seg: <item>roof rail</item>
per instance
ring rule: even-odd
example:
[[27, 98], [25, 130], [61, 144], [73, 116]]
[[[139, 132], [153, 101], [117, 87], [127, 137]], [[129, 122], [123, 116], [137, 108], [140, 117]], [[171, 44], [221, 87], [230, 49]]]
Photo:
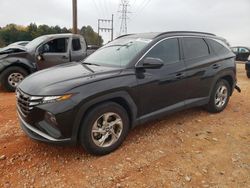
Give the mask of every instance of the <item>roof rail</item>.
[[214, 34], [205, 32], [191, 31], [168, 31], [170, 32], [166, 32], [160, 33], [160, 34], [155, 37], [157, 37], [167, 34], [176, 34], [180, 33], [191, 34], [201, 34], [213, 36], [217, 36]]
[[132, 34], [126, 34], [124, 35], [119, 36], [115, 39], [117, 39], [127, 36], [134, 35]]

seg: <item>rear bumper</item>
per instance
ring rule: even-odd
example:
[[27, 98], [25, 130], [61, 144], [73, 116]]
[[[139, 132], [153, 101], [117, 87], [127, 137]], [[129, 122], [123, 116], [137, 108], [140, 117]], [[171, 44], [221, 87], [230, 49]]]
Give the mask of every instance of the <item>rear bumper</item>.
[[62, 144], [64, 145], [69, 144], [73, 144], [71, 138], [62, 139], [58, 139], [54, 138], [39, 130], [30, 125], [22, 119], [21, 115], [17, 111], [21, 127], [26, 134], [27, 135], [34, 140], [48, 143], [57, 144]]

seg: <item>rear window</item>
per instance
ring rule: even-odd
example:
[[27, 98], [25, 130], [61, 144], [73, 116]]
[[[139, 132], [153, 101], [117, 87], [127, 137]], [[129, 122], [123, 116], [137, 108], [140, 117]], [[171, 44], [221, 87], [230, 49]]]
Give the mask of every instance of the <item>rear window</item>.
[[195, 38], [189, 37], [187, 38], [183, 38], [184, 51], [185, 59], [193, 59], [208, 56], [209, 54], [209, 50], [208, 46], [205, 41], [204, 39], [200, 38]]
[[214, 40], [210, 39], [206, 39], [209, 43], [211, 47], [216, 54], [224, 54], [230, 52], [230, 50], [218, 42]]

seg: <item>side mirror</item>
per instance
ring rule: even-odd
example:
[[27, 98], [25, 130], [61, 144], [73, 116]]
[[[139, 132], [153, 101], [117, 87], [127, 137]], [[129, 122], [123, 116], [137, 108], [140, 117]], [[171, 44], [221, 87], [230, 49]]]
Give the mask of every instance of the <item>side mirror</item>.
[[149, 57], [145, 58], [142, 62], [143, 63], [136, 68], [154, 69], [157, 69], [162, 67], [164, 63], [161, 59], [157, 58], [154, 58]]

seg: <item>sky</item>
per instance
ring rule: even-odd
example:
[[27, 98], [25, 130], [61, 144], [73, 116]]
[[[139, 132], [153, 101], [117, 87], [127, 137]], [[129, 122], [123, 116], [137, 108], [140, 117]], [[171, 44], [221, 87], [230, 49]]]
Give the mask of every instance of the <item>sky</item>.
[[[186, 30], [210, 32], [227, 39], [232, 46], [241, 45], [250, 46], [250, 0], [129, 0], [128, 12], [128, 33], [151, 32], [158, 32]], [[70, 28], [72, 24], [72, 0], [0, 0], [0, 26], [2, 27], [10, 23], [14, 23], [20, 25], [28, 25], [32, 22], [38, 24], [46, 24], [52, 26], [57, 25]], [[115, 37], [119, 35], [121, 20], [119, 19], [121, 15], [118, 11], [122, 8], [119, 5], [122, 0], [78, 0], [78, 26], [91, 25], [97, 32], [97, 19], [111, 19], [111, 15], [114, 14], [114, 33]], [[106, 42], [110, 39], [110, 33], [100, 32]], [[102, 27], [109, 26], [103, 23]]]

